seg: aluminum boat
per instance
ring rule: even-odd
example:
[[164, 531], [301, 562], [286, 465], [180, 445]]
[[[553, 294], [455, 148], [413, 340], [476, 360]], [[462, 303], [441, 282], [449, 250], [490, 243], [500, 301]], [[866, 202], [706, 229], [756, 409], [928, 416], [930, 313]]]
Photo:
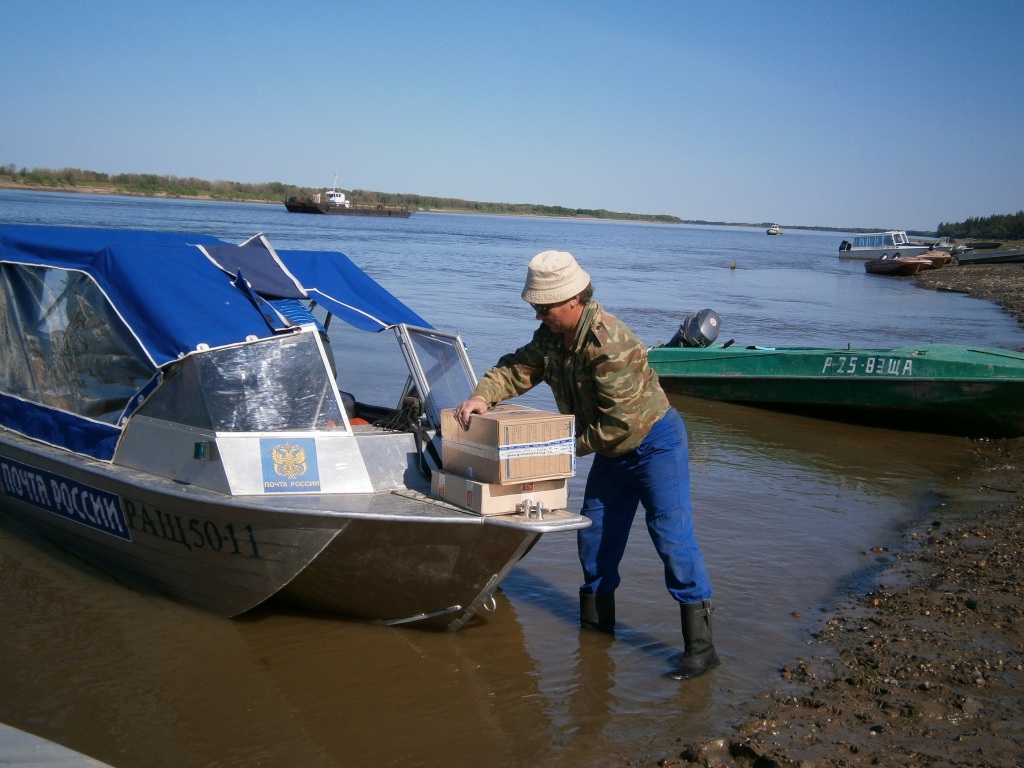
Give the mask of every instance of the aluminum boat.
[[[477, 381], [459, 334], [438, 331], [340, 253], [274, 249], [262, 234], [239, 245], [197, 234], [5, 225], [0, 228], [0, 518], [29, 535], [42, 536], [110, 574], [231, 618], [274, 598], [318, 611], [377, 622], [459, 629], [490, 604], [500, 582], [543, 534], [584, 528], [590, 521], [564, 510], [482, 517], [429, 496], [431, 475], [440, 465], [440, 411], [466, 398]], [[407, 369], [397, 402], [383, 405], [358, 402], [344, 391], [375, 365], [353, 349], [341, 348], [327, 331], [332, 317], [362, 331], [392, 334]]]

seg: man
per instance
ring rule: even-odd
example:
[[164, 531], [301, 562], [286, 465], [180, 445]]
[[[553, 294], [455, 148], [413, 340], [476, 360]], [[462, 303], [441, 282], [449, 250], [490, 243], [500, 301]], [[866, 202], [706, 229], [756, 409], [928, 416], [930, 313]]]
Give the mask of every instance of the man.
[[690, 502], [687, 437], [680, 414], [671, 406], [647, 360], [646, 350], [628, 327], [594, 301], [590, 277], [568, 252], [544, 251], [530, 260], [522, 298], [531, 304], [541, 324], [528, 344], [505, 356], [482, 378], [470, 398], [457, 407], [454, 417], [466, 429], [472, 416], [547, 381], [560, 412], [575, 415], [577, 455], [596, 454], [588, 477], [581, 513], [592, 520], [592, 526], [578, 533], [578, 550], [585, 580], [580, 589], [580, 626], [612, 633], [615, 622], [614, 592], [620, 581], [618, 567], [625, 550], [630, 528], [640, 502], [645, 507], [647, 527], [664, 565], [667, 590], [680, 605], [684, 653], [668, 676], [680, 680], [698, 676], [720, 664], [712, 641], [710, 580], [693, 532]]

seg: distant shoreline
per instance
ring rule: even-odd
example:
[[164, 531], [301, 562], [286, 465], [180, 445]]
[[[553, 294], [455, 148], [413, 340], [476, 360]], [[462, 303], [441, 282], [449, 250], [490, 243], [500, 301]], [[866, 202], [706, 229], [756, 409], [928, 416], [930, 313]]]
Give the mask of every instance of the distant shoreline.
[[[58, 186], [39, 184], [14, 183], [0, 180], [0, 189], [8, 189], [18, 191], [42, 191], [59, 193], [78, 194], [118, 195], [146, 198], [192, 200], [233, 203], [253, 203], [269, 205], [284, 205], [279, 201], [271, 201], [253, 198], [233, 198], [229, 199], [207, 195], [174, 195], [166, 193], [142, 193], [121, 188], [115, 189], [77, 185], [62, 185]], [[488, 213], [466, 209], [439, 209], [421, 208], [416, 211], [443, 214], [486, 215], [529, 218], [551, 218], [602, 221], [615, 221], [629, 223], [651, 223], [649, 222], [632, 222], [628, 220], [604, 219], [593, 217], [576, 216], [572, 217], [550, 215], [511, 213]]]
[[[258, 203], [262, 205], [283, 205], [283, 201], [267, 200], [256, 198], [230, 198], [208, 195], [172, 195], [168, 193], [143, 193], [122, 187], [115, 188], [85, 184], [44, 184], [16, 181], [0, 178], [0, 189], [22, 189], [28, 191], [49, 191], [82, 195], [122, 195], [129, 198], [153, 198], [165, 200], [200, 200], [223, 203]], [[688, 224], [692, 226], [740, 226], [755, 229], [765, 228], [766, 224], [737, 221], [709, 221], [693, 219], [681, 219], [677, 221], [656, 221], [641, 219], [589, 216], [563, 216], [556, 214], [532, 213], [501, 213], [489, 211], [476, 211], [465, 208], [415, 208], [426, 213], [455, 213], [476, 216], [508, 216], [526, 218], [578, 220], [583, 221], [619, 221], [629, 223], [658, 224]], [[803, 231], [852, 232], [882, 231], [885, 227], [867, 228], [863, 227], [815, 226], [796, 224], [781, 224], [782, 230], [797, 229]], [[918, 238], [937, 238], [934, 232], [907, 229], [907, 235]]]
[[[43, 191], [78, 194], [117, 195], [163, 199], [198, 200], [223, 202], [254, 203], [269, 205], [280, 205], [284, 202], [257, 198], [215, 196], [203, 194], [177, 195], [164, 192], [146, 193], [128, 189], [66, 184], [55, 185], [26, 183], [0, 179], [0, 189], [31, 191]], [[752, 223], [694, 220], [681, 220], [677, 222], [662, 222], [624, 218], [585, 216], [564, 216], [555, 214], [486, 212], [468, 209], [448, 208], [415, 208], [419, 211], [443, 214], [447, 213], [477, 215], [487, 215], [532, 218], [622, 222], [627, 223], [650, 223], [683, 224], [693, 226], [723, 226], [759, 229], [767, 226], [762, 223]], [[848, 228], [800, 225], [780, 225], [784, 231], [789, 230], [850, 233], [876, 231], [882, 230], [859, 227]], [[907, 230], [908, 234], [917, 237], [935, 237], [935, 233]]]
[[[0, 179], [0, 189], [8, 189], [18, 191], [43, 191], [59, 193], [111, 195], [164, 199], [197, 200], [232, 203], [254, 203], [270, 205], [283, 205], [283, 201], [258, 198], [214, 196], [205, 194], [172, 194], [165, 192], [140, 192], [122, 187], [114, 188], [75, 184], [62, 184], [58, 185], [18, 182]], [[417, 208], [413, 211], [447, 214], [488, 215], [529, 218], [608, 221], [631, 223], [695, 224], [699, 222], [659, 222], [640, 219], [587, 216], [582, 215], [566, 216], [554, 214], [524, 213], [504, 213], [455, 208]], [[720, 223], [727, 226], [743, 226], [760, 227], [763, 225], [729, 224]], [[717, 223], [706, 223], [711, 226]]]

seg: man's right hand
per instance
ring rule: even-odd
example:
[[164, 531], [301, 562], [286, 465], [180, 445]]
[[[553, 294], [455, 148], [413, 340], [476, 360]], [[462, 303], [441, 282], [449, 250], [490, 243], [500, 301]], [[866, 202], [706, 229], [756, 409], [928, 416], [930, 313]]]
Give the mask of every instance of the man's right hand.
[[485, 413], [488, 409], [488, 404], [481, 396], [473, 396], [456, 407], [454, 414], [456, 420], [464, 430], [468, 429], [472, 415]]

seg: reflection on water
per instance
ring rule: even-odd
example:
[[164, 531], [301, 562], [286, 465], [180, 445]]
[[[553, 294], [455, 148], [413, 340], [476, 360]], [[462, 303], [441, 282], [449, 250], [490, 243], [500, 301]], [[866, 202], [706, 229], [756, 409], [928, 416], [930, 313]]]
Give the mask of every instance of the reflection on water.
[[[709, 675], [683, 684], [660, 677], [680, 650], [679, 612], [665, 591], [661, 567], [639, 514], [625, 557], [617, 603], [620, 627], [613, 639], [577, 629], [579, 569], [573, 535], [547, 535], [511, 574], [497, 597], [497, 609], [455, 635], [368, 625], [300, 614], [272, 605], [230, 622], [126, 587], [60, 553], [0, 527], [0, 720], [124, 768], [190, 765], [226, 766], [559, 765], [617, 766], [685, 739], [708, 735], [735, 716], [735, 708], [773, 684], [778, 668], [803, 654], [807, 632], [847, 575], [878, 564], [872, 548], [889, 544], [899, 523], [933, 505], [941, 479], [958, 468], [971, 444], [967, 440], [844, 425], [731, 404], [673, 397], [689, 428], [695, 525], [715, 589], [715, 640], [724, 665]], [[835, 257], [840, 235], [798, 232], [774, 239], [752, 230], [417, 214], [405, 221], [288, 215], [281, 207], [0, 192], [0, 221], [125, 226], [204, 231], [237, 242], [261, 231], [279, 248], [339, 248], [437, 325], [460, 330], [479, 371], [530, 336], [535, 322], [518, 297], [526, 261], [550, 246], [574, 251], [594, 277], [599, 298], [650, 343], [670, 337], [683, 312], [711, 305], [724, 317], [723, 335], [747, 343], [888, 345], [942, 331], [954, 341], [1021, 347], [1021, 332], [993, 307], [960, 297], [917, 290], [907, 282], [874, 280]], [[361, 384], [360, 398], [390, 405], [397, 396], [381, 376]], [[375, 350], [383, 335], [356, 341], [332, 326], [336, 347]], [[571, 484], [571, 505], [578, 509], [590, 461], [583, 459]], [[544, 388], [526, 398], [530, 405], [553, 406]]]
[[553, 616], [522, 618], [514, 602], [501, 597], [498, 610], [486, 620], [455, 634], [389, 628], [293, 614], [277, 607], [230, 622], [125, 588], [43, 547], [39, 549], [1, 531], [3, 623], [18, 630], [5, 640], [2, 719], [118, 766], [191, 765], [339, 766], [370, 765], [547, 765], [569, 758], [593, 764], [621, 764], [650, 733], [653, 717], [671, 729], [703, 722], [715, 682], [711, 679], [682, 688], [655, 675], [664, 652], [634, 630], [626, 641], [583, 632]]

